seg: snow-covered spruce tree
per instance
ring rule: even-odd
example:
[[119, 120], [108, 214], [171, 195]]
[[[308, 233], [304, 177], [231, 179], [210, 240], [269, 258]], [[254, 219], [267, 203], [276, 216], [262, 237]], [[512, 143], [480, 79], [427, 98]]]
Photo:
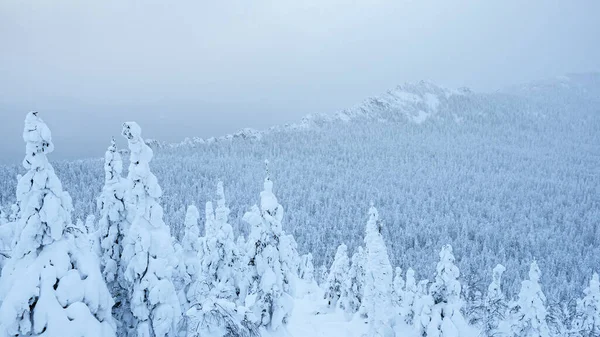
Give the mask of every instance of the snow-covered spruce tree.
[[596, 337], [600, 336], [600, 280], [598, 274], [594, 273], [589, 283], [589, 285], [584, 291], [584, 298], [577, 301], [576, 317], [573, 326], [577, 333], [581, 336], [585, 336]]
[[300, 290], [296, 292], [296, 298], [302, 298], [308, 295], [313, 295], [318, 292], [319, 288], [315, 275], [315, 269], [313, 263], [313, 257], [311, 253], [308, 253], [300, 257], [300, 262], [298, 268], [298, 278], [303, 281]]
[[404, 300], [404, 292], [405, 284], [404, 277], [402, 273], [402, 269], [400, 267], [396, 267], [395, 270], [393, 282], [393, 299], [396, 305], [399, 309], [402, 308]]
[[460, 336], [465, 334], [466, 322], [460, 310], [462, 303], [460, 298], [461, 286], [458, 280], [460, 273], [458, 267], [454, 264], [455, 260], [451, 245], [444, 245], [439, 255], [441, 260], [437, 263], [435, 281], [431, 286], [429, 291], [434, 301], [434, 306], [432, 310], [432, 318], [427, 329], [427, 336], [434, 337], [448, 337]]
[[53, 151], [51, 132], [35, 111], [26, 116], [23, 137], [26, 144], [26, 154], [23, 165], [28, 172], [19, 179], [16, 196], [20, 209], [17, 225], [17, 237], [16, 244], [0, 278], [0, 296], [3, 300], [0, 310], [0, 336], [43, 336], [48, 337], [115, 336], [115, 328], [111, 312], [113, 301], [100, 272], [100, 261], [85, 247], [87, 239], [81, 229], [72, 224], [72, 201], [68, 193], [64, 191], [60, 182], [46, 156]]
[[181, 306], [183, 312], [187, 311], [195, 300], [192, 297], [192, 293], [188, 294], [191, 284], [197, 279], [197, 275], [200, 269], [200, 262], [199, 253], [202, 249], [200, 237], [200, 231], [198, 226], [198, 222], [200, 215], [198, 210], [195, 205], [190, 205], [187, 209], [184, 224], [184, 235], [182, 239], [181, 244], [176, 246], [175, 250], [178, 258], [178, 265], [176, 275], [174, 280], [176, 289]]
[[315, 277], [314, 272], [315, 272], [313, 262], [313, 257], [311, 253], [307, 253], [301, 257], [301, 262], [298, 269], [298, 274], [299, 278], [303, 280], [308, 282], [312, 282], [315, 281]]
[[90, 231], [87, 223], [78, 218], [75, 222], [74, 228], [76, 228], [78, 233], [85, 233], [84, 236], [79, 235], [76, 237], [81, 239], [85, 238], [87, 240], [87, 244], [85, 245], [86, 249], [93, 252], [97, 257], [100, 257], [100, 253], [98, 240], [97, 233], [93, 230], [94, 226], [91, 225], [92, 231]]
[[325, 283], [324, 290], [325, 290], [324, 297], [329, 308], [336, 308], [337, 304], [342, 294], [342, 290], [350, 269], [347, 248], [346, 244], [340, 244], [337, 249], [335, 256]]
[[293, 307], [293, 282], [296, 277], [296, 269], [290, 269], [294, 262], [284, 260], [293, 254], [285, 251], [293, 247], [282, 245], [282, 238], [286, 235], [282, 228], [283, 209], [273, 192], [273, 183], [267, 174], [264, 183], [264, 189], [260, 194], [260, 208], [254, 205], [251, 210], [245, 214], [243, 218], [251, 227], [250, 234], [247, 241], [246, 256], [248, 276], [245, 287], [247, 291], [246, 304], [252, 311], [259, 326], [275, 331], [288, 323]]
[[248, 283], [247, 272], [249, 268], [246, 258], [248, 254], [246, 240], [244, 235], [239, 235], [236, 241], [236, 249], [238, 253], [238, 257], [236, 262], [237, 268], [237, 272], [235, 276], [235, 283], [238, 289], [238, 297], [237, 304], [241, 306], [245, 305], [245, 299], [248, 292]]
[[482, 317], [482, 332], [484, 336], [497, 336], [500, 334], [499, 327], [500, 323], [505, 319], [508, 309], [508, 305], [504, 293], [502, 292], [501, 285], [502, 276], [506, 268], [502, 265], [498, 264], [493, 270], [493, 279], [488, 288], [484, 303]]
[[414, 314], [412, 325], [418, 336], [424, 337], [428, 336], [428, 328], [432, 320], [434, 301], [433, 297], [428, 293], [428, 289], [429, 280], [421, 280], [416, 287], [417, 287], [417, 291], [414, 300], [413, 310]]
[[113, 138], [106, 152], [104, 161], [105, 183], [97, 202], [97, 206], [100, 215], [98, 232], [100, 244], [100, 257], [103, 276], [115, 301], [113, 313], [118, 322], [131, 322], [131, 317], [127, 296], [127, 284], [123, 273], [124, 269], [121, 258], [123, 239], [126, 231], [129, 227], [126, 216], [125, 189], [124, 179], [122, 177], [122, 160]]
[[284, 275], [287, 275], [286, 280], [284, 283], [284, 291], [292, 296], [296, 296], [296, 284], [298, 277], [297, 273], [300, 262], [300, 257], [297, 250], [297, 243], [293, 235], [289, 234], [280, 237], [280, 248], [282, 263], [282, 267], [284, 271]]
[[359, 246], [356, 251], [352, 256], [351, 261], [351, 265], [348, 274], [345, 278], [342, 287], [341, 297], [339, 301], [339, 307], [348, 314], [354, 314], [358, 312], [361, 307], [363, 297], [365, 281], [365, 273], [366, 256], [363, 248]]
[[317, 277], [318, 275], [318, 279], [317, 281], [320, 287], [324, 289], [326, 285], [329, 273], [329, 269], [328, 269], [326, 264], [323, 264], [319, 267]]
[[89, 234], [90, 233], [97, 231], [96, 224], [96, 218], [94, 214], [90, 214], [86, 216], [85, 222], [85, 226]]
[[244, 316], [244, 312], [238, 312], [237, 304], [239, 291], [236, 284], [236, 279], [238, 272], [238, 262], [239, 258], [236, 244], [234, 240], [232, 226], [228, 223], [229, 209], [226, 205], [222, 182], [217, 183], [217, 207], [213, 211], [212, 202], [206, 202], [206, 232], [203, 241], [203, 249], [200, 254], [200, 268], [195, 282], [187, 293], [192, 307], [186, 313], [189, 319], [188, 328], [188, 336], [218, 336], [235, 335], [241, 331], [248, 331], [249, 325]]
[[380, 231], [381, 227], [377, 210], [372, 204], [369, 210], [369, 219], [366, 226], [365, 244], [366, 250], [365, 279], [365, 284], [363, 301], [363, 305], [366, 310], [369, 320], [369, 331], [368, 336], [393, 336], [394, 333], [390, 326], [390, 319], [392, 314], [395, 310], [392, 301], [392, 293], [393, 271], [389, 259], [386, 246]]
[[123, 123], [123, 135], [128, 141], [130, 153], [130, 164], [127, 180], [126, 197], [128, 201], [127, 210], [132, 219], [130, 227], [123, 239], [122, 261], [126, 264], [125, 274], [130, 308], [134, 318], [133, 324], [126, 328], [130, 336], [159, 337], [176, 335], [178, 324], [181, 318], [180, 304], [173, 283], [173, 270], [177, 263], [169, 229], [163, 220], [163, 210], [158, 201], [163, 193], [154, 175], [150, 170], [149, 163], [153, 156], [153, 152], [144, 142], [141, 135], [141, 129], [136, 122]]
[[[8, 221], [10, 222], [16, 222], [19, 216], [20, 208], [18, 204], [19, 203], [16, 203], [11, 205], [11, 211], [9, 215], [8, 216]], [[22, 176], [18, 174], [17, 185], [20, 180], [21, 180]]]
[[418, 294], [418, 290], [415, 277], [415, 273], [413, 269], [409, 268], [406, 273], [406, 277], [405, 286], [403, 293], [404, 297], [401, 304], [400, 313], [404, 318], [405, 323], [411, 325], [414, 323], [415, 311], [415, 301]]
[[550, 335], [548, 326], [546, 321], [547, 315], [546, 302], [546, 298], [541, 289], [539, 282], [541, 273], [536, 261], [533, 261], [530, 267], [529, 274], [529, 280], [523, 281], [516, 305], [511, 310], [511, 330], [512, 336], [519, 337], [547, 337]]

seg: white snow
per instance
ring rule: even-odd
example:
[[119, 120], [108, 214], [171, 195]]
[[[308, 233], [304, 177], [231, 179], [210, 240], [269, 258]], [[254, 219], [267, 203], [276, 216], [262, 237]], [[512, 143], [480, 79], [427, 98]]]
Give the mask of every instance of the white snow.
[[65, 192], [46, 156], [54, 150], [50, 131], [37, 112], [31, 112], [26, 117], [23, 138], [26, 143], [26, 155], [22, 165], [29, 171], [18, 180], [17, 203], [19, 210], [14, 238], [16, 242], [0, 278], [0, 336], [20, 336], [39, 335], [47, 337], [68, 337], [91, 336], [106, 337], [115, 336], [115, 325], [111, 313], [111, 308], [114, 302], [101, 275], [99, 261], [90, 248], [86, 230], [82, 224], [74, 226], [71, 222], [72, 203], [69, 194]]
[[146, 145], [141, 136], [141, 128], [134, 122], [128, 122], [123, 124], [123, 135], [128, 141], [130, 152], [130, 164], [127, 184], [128, 216], [132, 218], [131, 225], [124, 238], [122, 260], [126, 262], [125, 279], [128, 284], [130, 307], [134, 318], [133, 322], [122, 322], [131, 326], [127, 328], [141, 336], [174, 336], [177, 331], [177, 326], [181, 318], [180, 304], [173, 283], [173, 274], [177, 261], [169, 230], [163, 219], [163, 211], [157, 199], [163, 194], [156, 178], [150, 170], [149, 163], [153, 156], [152, 150]]

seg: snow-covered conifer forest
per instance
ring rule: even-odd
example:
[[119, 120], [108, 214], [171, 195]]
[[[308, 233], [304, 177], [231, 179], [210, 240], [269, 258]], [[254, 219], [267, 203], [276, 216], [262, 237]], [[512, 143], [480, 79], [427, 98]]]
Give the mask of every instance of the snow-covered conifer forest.
[[565, 76], [488, 93], [443, 88], [427, 82], [404, 84], [338, 113], [308, 115], [300, 121], [263, 130], [246, 129], [215, 139], [192, 138], [173, 145], [152, 139], [136, 122], [114, 121], [122, 142], [106, 137], [107, 150], [76, 161], [53, 161], [52, 133], [69, 132], [67, 128], [48, 129], [43, 111], [24, 114], [23, 163], [0, 167], [0, 336], [80, 337], [85, 336], [201, 337], [242, 336], [380, 336], [451, 337], [504, 336], [509, 337], [600, 336], [600, 73]]

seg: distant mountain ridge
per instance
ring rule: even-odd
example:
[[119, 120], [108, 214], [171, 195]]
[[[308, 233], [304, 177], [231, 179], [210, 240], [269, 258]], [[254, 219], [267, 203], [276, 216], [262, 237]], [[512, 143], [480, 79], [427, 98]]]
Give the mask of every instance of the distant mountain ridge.
[[154, 148], [174, 148], [185, 146], [205, 145], [220, 141], [226, 141], [236, 139], [260, 140], [266, 133], [288, 131], [299, 131], [313, 128], [336, 122], [347, 122], [359, 120], [386, 122], [421, 124], [433, 119], [450, 119], [456, 122], [461, 122], [464, 117], [453, 111], [450, 116], [442, 115], [448, 107], [450, 100], [457, 98], [468, 99], [483, 95], [505, 95], [550, 100], [567, 97], [578, 99], [584, 96], [588, 99], [597, 99], [600, 103], [600, 73], [596, 72], [585, 73], [573, 74], [508, 87], [493, 93], [479, 93], [465, 87], [454, 89], [445, 88], [428, 81], [421, 81], [399, 85], [380, 95], [367, 98], [355, 106], [333, 113], [315, 113], [304, 116], [299, 122], [273, 126], [265, 130], [259, 130], [252, 128], [244, 128], [236, 132], [219, 137], [213, 137], [205, 139], [198, 137], [187, 138], [177, 143], [170, 143], [154, 139], [147, 139], [147, 144]]
[[409, 123], [420, 124], [437, 115], [441, 107], [445, 105], [451, 96], [456, 95], [463, 96], [473, 94], [471, 90], [464, 88], [456, 90], [447, 89], [426, 81], [403, 84], [387, 91], [381, 95], [368, 98], [356, 106], [330, 114], [318, 113], [305, 115], [299, 122], [273, 126], [265, 130], [258, 130], [251, 128], [244, 128], [234, 133], [225, 135], [217, 138], [213, 137], [205, 139], [199, 137], [187, 138], [178, 143], [168, 143], [153, 139], [146, 140], [149, 145], [156, 148], [174, 148], [182, 146], [190, 146], [215, 143], [213, 142], [237, 139], [261, 139], [266, 133], [275, 132], [304, 130], [335, 122], [348, 122], [356, 120], [364, 120], [385, 122], [389, 121], [398, 122], [404, 121]]

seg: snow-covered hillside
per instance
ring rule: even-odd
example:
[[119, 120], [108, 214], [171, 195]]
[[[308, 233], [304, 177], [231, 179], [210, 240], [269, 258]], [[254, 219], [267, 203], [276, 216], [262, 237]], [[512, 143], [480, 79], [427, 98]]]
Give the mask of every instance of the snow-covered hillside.
[[[438, 257], [435, 253], [444, 244], [452, 244], [461, 274], [463, 296], [476, 300], [491, 281], [491, 271], [499, 262], [506, 267], [503, 283], [509, 298], [516, 297], [532, 260], [536, 259], [544, 273], [540, 281], [551, 303], [578, 297], [591, 274], [600, 264], [600, 205], [596, 196], [600, 195], [600, 74], [588, 74], [565, 77], [491, 93], [476, 93], [467, 89], [448, 90], [426, 82], [398, 86], [378, 97], [368, 99], [356, 106], [336, 113], [310, 115], [298, 122], [261, 131], [247, 129], [216, 139], [189, 139], [179, 144], [165, 144], [159, 141], [146, 142], [155, 150], [152, 168], [164, 190], [161, 200], [165, 213], [164, 219], [176, 237], [182, 239], [187, 205], [194, 204], [200, 206], [212, 197], [216, 180], [223, 180], [231, 211], [230, 220], [234, 233], [248, 235], [251, 229], [241, 218], [256, 202], [256, 196], [263, 188], [263, 160], [269, 159], [277, 195], [285, 210], [286, 231], [294, 234], [300, 254], [312, 252], [316, 266], [331, 264], [338, 245], [345, 242], [351, 256], [361, 244], [368, 205], [372, 200], [378, 207], [392, 266], [416, 270], [417, 279], [433, 278]], [[54, 163], [57, 174], [73, 197], [74, 213], [79, 219], [97, 213], [96, 200], [103, 187], [103, 161], [96, 159], [84, 159], [79, 161]], [[24, 173], [19, 165], [0, 167], [0, 200], [5, 213], [9, 213], [15, 194], [16, 175]]]

